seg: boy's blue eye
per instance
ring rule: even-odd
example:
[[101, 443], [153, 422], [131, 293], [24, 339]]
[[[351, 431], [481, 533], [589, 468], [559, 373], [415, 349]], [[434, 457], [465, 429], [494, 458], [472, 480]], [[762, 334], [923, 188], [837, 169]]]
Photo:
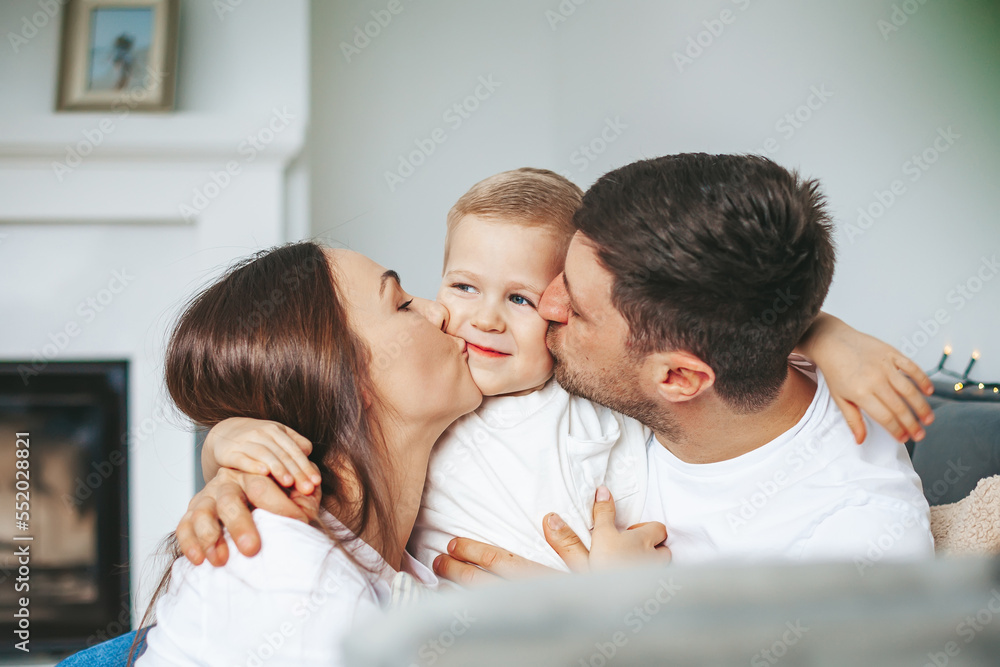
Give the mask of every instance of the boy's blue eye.
[[451, 286], [459, 291], [468, 292], [466, 293], [475, 291], [475, 288], [467, 284], [455, 284]]
[[524, 297], [518, 294], [514, 294], [509, 297], [510, 301], [518, 305], [527, 305], [533, 307], [535, 306], [531, 301]]

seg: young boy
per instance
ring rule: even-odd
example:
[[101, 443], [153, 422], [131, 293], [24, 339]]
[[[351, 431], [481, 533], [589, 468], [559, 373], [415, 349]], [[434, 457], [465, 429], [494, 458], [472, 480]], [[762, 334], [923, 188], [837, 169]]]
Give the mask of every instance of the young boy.
[[582, 200], [582, 190], [564, 178], [547, 170], [525, 168], [497, 174], [475, 185], [461, 197], [448, 214], [443, 278], [436, 299], [450, 311], [447, 333], [467, 340], [471, 374], [486, 398], [478, 409], [456, 421], [438, 442], [432, 454], [421, 507], [408, 549], [421, 562], [431, 564], [456, 535], [498, 545], [549, 567], [565, 570], [566, 566], [545, 541], [541, 523], [548, 513], [555, 512], [589, 545], [595, 491], [604, 484], [615, 499], [619, 529], [638, 523], [645, 496], [647, 432], [640, 423], [593, 402], [568, 394], [552, 379], [553, 363], [545, 342], [548, 323], [535, 311], [544, 289], [562, 270], [567, 247], [574, 232], [572, 217]]
[[[582, 192], [573, 183], [551, 171], [525, 168], [497, 174], [474, 185], [454, 206], [448, 216], [444, 271], [437, 299], [450, 311], [447, 332], [467, 340], [471, 374], [486, 398], [479, 409], [457, 420], [439, 440], [431, 457], [423, 499], [408, 551], [428, 567], [454, 537], [465, 537], [500, 546], [530, 560], [561, 570], [569, 569], [545, 541], [542, 522], [549, 513], [557, 513], [589, 548], [595, 490], [606, 485], [616, 503], [616, 524], [622, 529], [639, 522], [647, 495], [647, 445], [651, 432], [634, 420], [588, 400], [568, 394], [552, 377], [553, 363], [546, 346], [547, 321], [535, 311], [544, 289], [562, 270], [567, 248], [574, 233], [573, 215], [582, 201]], [[240, 438], [227, 434], [227, 420], [213, 428], [202, 452], [206, 478], [212, 477], [219, 463], [251, 472], [261, 472]], [[279, 482], [290, 487], [294, 482], [287, 469], [272, 456], [262, 462]], [[826, 372], [828, 384], [856, 388], [857, 380], [837, 367]], [[850, 340], [828, 356], [832, 359], [849, 354], [864, 365]], [[269, 445], [284, 458], [299, 453], [288, 441], [283, 449], [277, 441]], [[308, 470], [304, 455], [294, 457], [301, 470]]]

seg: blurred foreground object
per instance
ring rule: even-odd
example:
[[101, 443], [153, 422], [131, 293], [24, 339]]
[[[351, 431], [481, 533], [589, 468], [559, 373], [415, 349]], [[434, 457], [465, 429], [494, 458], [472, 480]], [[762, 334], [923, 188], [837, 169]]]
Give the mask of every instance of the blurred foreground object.
[[553, 577], [443, 595], [419, 607], [395, 613], [355, 633], [346, 646], [347, 663], [360, 667], [424, 665], [452, 666], [577, 665], [597, 667], [643, 665], [800, 665], [840, 667], [845, 665], [912, 666], [995, 666], [1000, 652], [1000, 560], [956, 558], [909, 564], [883, 564], [866, 560], [855, 563], [749, 566], [724, 564], [693, 568], [655, 567], [588, 575]]

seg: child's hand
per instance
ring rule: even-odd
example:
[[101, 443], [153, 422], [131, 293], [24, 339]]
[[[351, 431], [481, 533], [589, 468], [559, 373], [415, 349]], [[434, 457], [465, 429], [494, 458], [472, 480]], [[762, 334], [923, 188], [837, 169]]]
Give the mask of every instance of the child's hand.
[[219, 466], [254, 474], [270, 475], [281, 485], [287, 487], [294, 486], [303, 495], [310, 496], [322, 480], [315, 467], [307, 458], [312, 449], [312, 443], [293, 430], [277, 422], [242, 418], [229, 418], [212, 427], [206, 439], [203, 452], [203, 466], [206, 476], [212, 470], [212, 477]]
[[656, 560], [669, 563], [671, 557], [670, 549], [664, 545], [667, 535], [666, 527], [661, 522], [647, 522], [634, 525], [621, 532], [615, 524], [616, 511], [614, 501], [608, 489], [602, 485], [597, 491], [593, 512], [594, 522], [591, 546], [589, 552], [572, 529], [555, 514], [547, 515], [543, 522], [543, 529], [548, 543], [574, 572], [584, 572], [611, 568], [639, 560]]
[[835, 318], [828, 317], [828, 323], [812, 341], [806, 354], [815, 361], [823, 372], [832, 396], [844, 415], [859, 445], [866, 437], [866, 427], [860, 411], [864, 411], [902, 442], [910, 438], [918, 442], [926, 433], [917, 418], [925, 425], [933, 422], [933, 412], [921, 392], [933, 394], [933, 385], [925, 373], [911, 360], [893, 347], [873, 337], [857, 331]]

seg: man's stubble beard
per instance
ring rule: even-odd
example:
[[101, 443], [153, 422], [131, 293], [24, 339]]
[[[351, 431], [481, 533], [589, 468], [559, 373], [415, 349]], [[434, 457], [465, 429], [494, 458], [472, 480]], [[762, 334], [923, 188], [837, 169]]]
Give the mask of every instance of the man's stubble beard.
[[595, 402], [635, 419], [651, 429], [658, 435], [676, 441], [681, 437], [681, 430], [675, 419], [663, 406], [639, 391], [640, 382], [636, 369], [642, 361], [628, 354], [618, 357], [610, 368], [602, 370], [575, 368], [562, 352], [557, 336], [557, 325], [550, 324], [546, 339], [549, 350], [554, 360], [554, 375], [558, 383], [569, 393]]

